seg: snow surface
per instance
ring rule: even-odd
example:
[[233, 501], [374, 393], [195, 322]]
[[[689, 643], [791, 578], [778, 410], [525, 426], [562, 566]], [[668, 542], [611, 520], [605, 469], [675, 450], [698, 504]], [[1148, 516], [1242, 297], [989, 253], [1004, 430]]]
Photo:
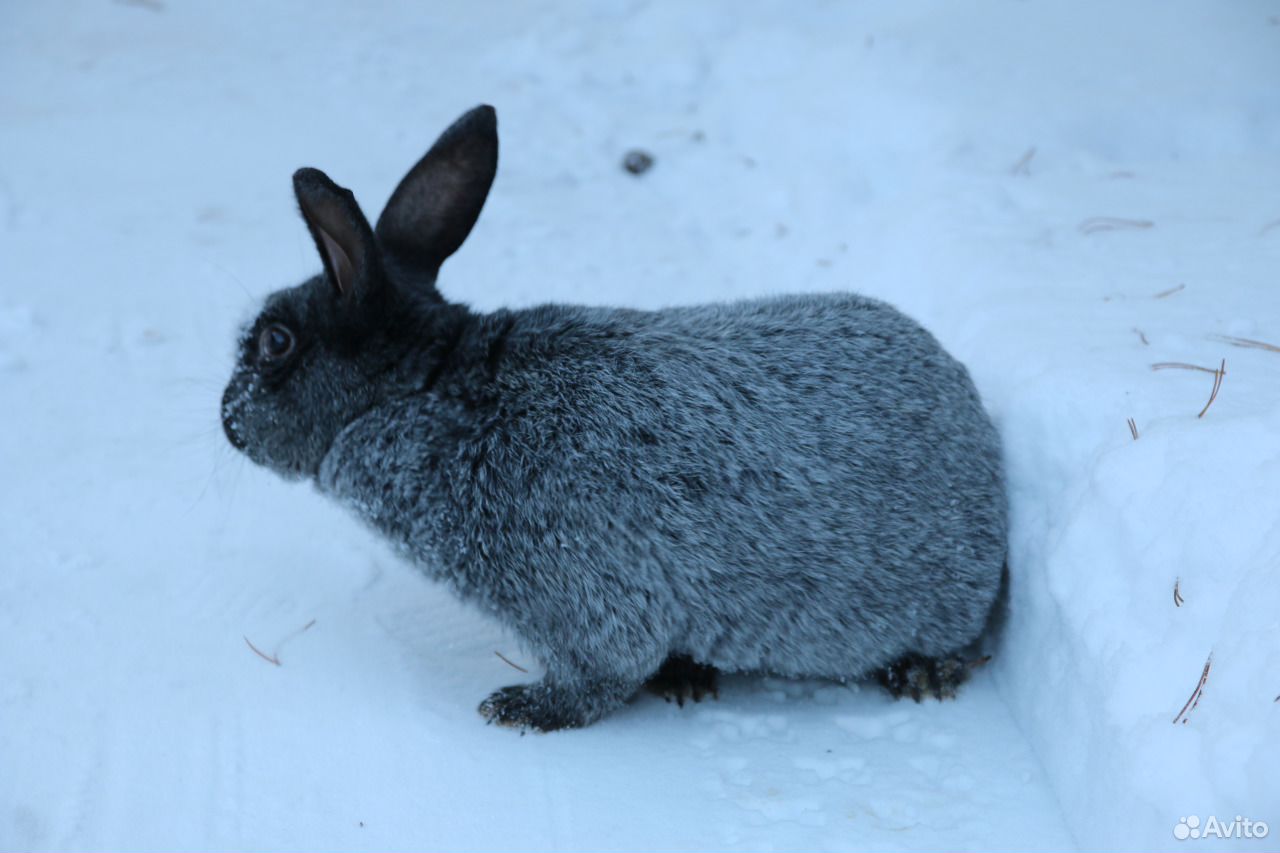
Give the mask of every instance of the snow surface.
[[[904, 850], [1005, 848], [1275, 849], [1280, 828], [1280, 352], [1231, 345], [1221, 335], [1280, 343], [1280, 2], [972, 3], [217, 3], [8, 0], [0, 8], [0, 450], [0, 849]], [[445, 293], [483, 308], [557, 300], [649, 307], [782, 292], [854, 289], [895, 302], [930, 327], [971, 369], [1006, 438], [1013, 508], [1011, 617], [1000, 653], [953, 704], [893, 703], [878, 690], [733, 677], [718, 700], [682, 710], [647, 697], [588, 730], [526, 738], [483, 725], [473, 709], [487, 691], [523, 678], [493, 653], [536, 669], [512, 638], [424, 581], [339, 508], [249, 465], [224, 444], [215, 415], [236, 329], [266, 292], [309, 275], [319, 265], [290, 198], [289, 174], [304, 163], [325, 168], [375, 212], [403, 172], [456, 114], [480, 101], [498, 106], [504, 151], [494, 194], [466, 247], [443, 271]], [[1268, 840], [1173, 840], [1179, 817], [1268, 820]], [[1213, 376], [1151, 363], [1227, 361], [1220, 394], [1202, 419]], [[640, 179], [618, 168], [627, 148], [651, 150], [657, 165]], [[1213, 665], [1198, 706], [1174, 724], [1211, 652]]]

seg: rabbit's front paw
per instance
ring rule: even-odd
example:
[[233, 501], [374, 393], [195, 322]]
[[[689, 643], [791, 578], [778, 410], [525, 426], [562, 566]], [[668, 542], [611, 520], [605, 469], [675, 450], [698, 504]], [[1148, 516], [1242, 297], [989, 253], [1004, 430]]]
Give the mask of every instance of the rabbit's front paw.
[[508, 686], [493, 693], [479, 705], [479, 712], [488, 722], [525, 731], [530, 730], [545, 732], [582, 725], [568, 710], [556, 703], [556, 692], [546, 684], [541, 683]]
[[878, 680], [896, 699], [909, 696], [917, 702], [928, 696], [941, 700], [956, 697], [957, 688], [969, 677], [970, 664], [959, 657], [930, 658], [910, 653], [876, 672]]
[[536, 683], [506, 687], [490, 695], [479, 707], [479, 712], [489, 722], [526, 731], [548, 732], [562, 729], [586, 726], [619, 707], [640, 689], [640, 681], [622, 677], [590, 677], [582, 676], [556, 681], [544, 680]]
[[717, 671], [714, 667], [696, 662], [692, 658], [682, 655], [672, 655], [666, 659], [662, 666], [645, 684], [646, 689], [670, 702], [674, 700], [682, 708], [686, 700], [700, 702], [706, 695], [718, 699]]

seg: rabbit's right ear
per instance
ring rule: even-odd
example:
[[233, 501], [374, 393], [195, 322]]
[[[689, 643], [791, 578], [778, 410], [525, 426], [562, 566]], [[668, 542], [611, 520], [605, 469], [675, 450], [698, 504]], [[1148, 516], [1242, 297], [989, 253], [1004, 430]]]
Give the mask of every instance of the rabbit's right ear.
[[376, 233], [390, 271], [400, 272], [420, 282], [433, 283], [440, 264], [460, 247], [478, 218], [492, 183], [497, 167], [498, 143], [495, 110], [483, 104], [467, 112], [445, 131], [426, 154], [401, 181], [378, 220]]
[[323, 260], [327, 277], [341, 298], [363, 301], [375, 286], [378, 273], [378, 256], [373, 232], [350, 190], [340, 187], [321, 171], [304, 167], [294, 174], [293, 183], [300, 209]]

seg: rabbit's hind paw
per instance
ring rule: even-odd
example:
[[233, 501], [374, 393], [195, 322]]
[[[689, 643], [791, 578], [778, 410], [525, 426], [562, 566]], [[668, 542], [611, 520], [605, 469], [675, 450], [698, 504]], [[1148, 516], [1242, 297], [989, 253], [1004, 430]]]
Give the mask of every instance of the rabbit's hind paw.
[[681, 708], [688, 699], [699, 703], [706, 695], [718, 700], [717, 670], [711, 666], [695, 662], [692, 658], [682, 655], [673, 655], [668, 657], [661, 667], [645, 684], [647, 690], [663, 698], [668, 702], [675, 701]]
[[958, 687], [967, 680], [970, 668], [969, 663], [959, 657], [930, 658], [910, 653], [876, 672], [877, 680], [897, 699], [908, 696], [918, 703], [927, 696], [941, 700], [955, 698]]

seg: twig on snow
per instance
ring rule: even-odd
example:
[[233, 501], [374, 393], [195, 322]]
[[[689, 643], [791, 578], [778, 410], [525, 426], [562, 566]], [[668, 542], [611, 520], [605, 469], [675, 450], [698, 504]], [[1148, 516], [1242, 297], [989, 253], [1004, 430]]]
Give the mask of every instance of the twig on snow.
[[284, 646], [287, 642], [307, 631], [315, 625], [317, 620], [313, 618], [303, 626], [287, 636], [277, 644], [276, 650], [273, 654], [269, 655], [265, 653], [257, 647], [245, 636], [244, 639], [246, 643], [253, 652], [266, 661], [276, 666], [282, 666], [282, 662], [279, 658], [279, 649]]
[[282, 665], [280, 661], [275, 655], [267, 655], [259, 649], [245, 636], [244, 639], [249, 648], [257, 655], [266, 661], [278, 667]]
[[1149, 341], [1142, 330], [1135, 327], [1132, 331], [1137, 334], [1143, 345], [1149, 345]]
[[293, 632], [284, 638], [279, 644], [278, 648], [287, 642], [307, 631], [316, 624], [316, 619], [313, 618], [301, 628]]
[[504, 662], [513, 668], [523, 673], [526, 673], [530, 672], [525, 668], [515, 663], [501, 653], [495, 650], [494, 654]]
[[1030, 147], [1010, 169], [1010, 174], [1015, 175], [1030, 175], [1029, 166], [1037, 150], [1035, 146]]
[[1272, 352], [1280, 353], [1280, 346], [1275, 345], [1260, 341], [1224, 335], [1211, 335], [1211, 339], [1218, 340], [1238, 347], [1245, 348], [1260, 349]]
[[1184, 600], [1180, 593], [1180, 578], [1176, 578], [1173, 590], [1173, 599], [1176, 607], [1180, 607], [1184, 601]]
[[1137, 428], [1135, 420], [1131, 417], [1127, 419], [1127, 423], [1134, 441], [1138, 440], [1139, 436], [1139, 432]]
[[1155, 223], [1150, 220], [1131, 219], [1112, 217], [1092, 217], [1082, 221], [1077, 227], [1082, 233], [1087, 235], [1099, 232], [1117, 230], [1143, 230], [1152, 228]]
[[1173, 721], [1174, 725], [1180, 722], [1186, 724], [1189, 713], [1197, 707], [1209, 674], [1212, 662], [1212, 654], [1210, 654], [1207, 660], [1197, 685], [1186, 703]]
[[1204, 407], [1196, 417], [1203, 418], [1216, 398], [1220, 389], [1225, 373], [1225, 359], [1223, 359], [1219, 368], [1215, 373], [1214, 383], [1209, 400], [1206, 403]]
[[1186, 283], [1181, 283], [1176, 286], [1153, 295], [1153, 298], [1158, 299], [1162, 299], [1180, 292], [1186, 288]]
[[1151, 367], [1153, 371], [1168, 369], [1182, 369], [1200, 371], [1208, 373], [1216, 373], [1216, 369], [1199, 366], [1187, 363], [1171, 362], [1163, 362], [1161, 363], [1153, 363]]

